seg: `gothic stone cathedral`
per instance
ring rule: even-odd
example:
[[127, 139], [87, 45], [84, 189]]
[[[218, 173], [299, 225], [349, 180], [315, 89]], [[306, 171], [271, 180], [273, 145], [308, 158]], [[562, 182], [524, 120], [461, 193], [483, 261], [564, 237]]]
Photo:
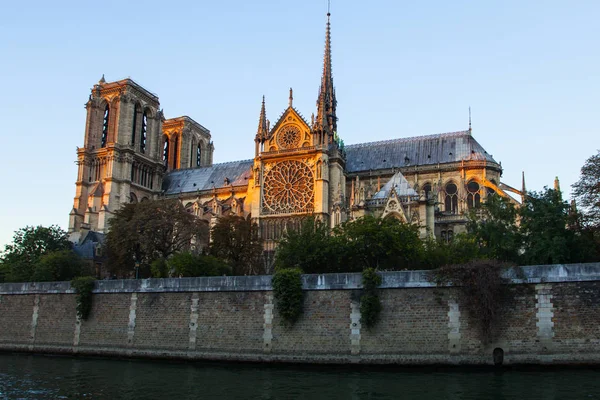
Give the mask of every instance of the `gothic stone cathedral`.
[[294, 107], [291, 89], [288, 108], [272, 127], [266, 118], [264, 97], [260, 112], [253, 159], [216, 164], [212, 163], [214, 147], [209, 130], [187, 116], [165, 119], [156, 96], [130, 79], [109, 83], [102, 79], [92, 88], [88, 103], [84, 146], [77, 151], [78, 173], [74, 205], [70, 214], [69, 229], [74, 240], [82, 240], [88, 231], [106, 233], [112, 213], [126, 203], [163, 198], [178, 198], [190, 212], [212, 224], [221, 216], [230, 215], [250, 216], [259, 226], [266, 250], [272, 250], [285, 230], [294, 228], [303, 216], [314, 215], [333, 226], [366, 215], [394, 218], [420, 226], [422, 236], [433, 235], [443, 240], [451, 240], [453, 235], [465, 229], [465, 212], [485, 200], [488, 194], [494, 192], [504, 196], [510, 191], [522, 196], [524, 188], [520, 191], [500, 182], [502, 167], [473, 137], [471, 130], [366, 143], [344, 146], [337, 133], [336, 97], [331, 67], [330, 26], [328, 13], [323, 69], [316, 111], [308, 122]]

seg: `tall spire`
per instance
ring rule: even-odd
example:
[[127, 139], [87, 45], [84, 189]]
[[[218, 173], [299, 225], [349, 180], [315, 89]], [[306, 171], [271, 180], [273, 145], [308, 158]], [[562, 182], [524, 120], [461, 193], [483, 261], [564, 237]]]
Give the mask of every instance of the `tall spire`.
[[331, 51], [330, 13], [328, 8], [326, 30], [325, 46], [322, 79], [319, 94], [317, 101], [317, 112], [315, 129], [331, 135], [337, 131], [337, 125], [336, 108], [337, 104], [333, 82], [332, 72]]
[[261, 109], [259, 119], [258, 127], [256, 136], [256, 140], [259, 141], [263, 141], [267, 138], [268, 134], [265, 105], [265, 97], [263, 94]]

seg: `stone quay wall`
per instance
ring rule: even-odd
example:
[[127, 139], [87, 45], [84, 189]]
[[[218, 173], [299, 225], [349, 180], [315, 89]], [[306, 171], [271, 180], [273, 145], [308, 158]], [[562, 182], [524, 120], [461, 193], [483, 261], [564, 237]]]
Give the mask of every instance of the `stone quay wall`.
[[293, 327], [284, 326], [274, 306], [270, 276], [228, 277], [96, 281], [91, 316], [84, 322], [76, 317], [76, 295], [68, 282], [0, 284], [0, 351], [207, 360], [308, 363], [429, 365], [434, 364], [458, 365], [529, 364], [600, 364], [600, 263], [523, 267], [509, 271], [511, 302], [502, 312], [497, 327], [498, 337], [491, 343], [482, 343], [477, 325], [462, 302], [458, 288], [437, 286], [426, 280], [427, 271], [383, 272], [380, 294], [382, 309], [379, 323], [371, 330], [361, 326], [359, 305], [361, 274], [303, 275], [303, 285], [305, 291], [304, 314]]

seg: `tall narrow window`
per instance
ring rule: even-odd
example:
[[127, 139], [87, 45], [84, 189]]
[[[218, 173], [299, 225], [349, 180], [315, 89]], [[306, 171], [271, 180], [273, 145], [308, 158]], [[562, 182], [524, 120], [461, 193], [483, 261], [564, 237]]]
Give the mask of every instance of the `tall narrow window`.
[[165, 167], [168, 167], [169, 155], [169, 141], [168, 137], [164, 137], [163, 152], [163, 162]]
[[201, 146], [199, 143], [196, 150], [196, 165], [197, 167], [201, 166]]
[[428, 199], [431, 191], [432, 189], [432, 187], [430, 183], [425, 183], [423, 186], [424, 196], [425, 194], [425, 199]]
[[458, 211], [458, 192], [456, 184], [451, 182], [445, 185], [445, 200], [444, 202], [445, 206], [445, 211], [449, 213], [456, 214]]
[[193, 139], [190, 144], [191, 153], [190, 154], [189, 163], [188, 167], [191, 168], [195, 165], [194, 163], [195, 147]]
[[467, 204], [468, 208], [472, 208], [476, 207], [480, 205], [481, 198], [480, 193], [480, 187], [478, 183], [474, 181], [472, 181], [467, 184]]
[[104, 111], [103, 124], [102, 129], [101, 146], [102, 148], [106, 147], [108, 136], [109, 116], [109, 108], [108, 104], [107, 104]]
[[145, 154], [147, 135], [147, 113], [148, 112], [144, 111], [142, 119], [142, 125], [140, 141], [140, 152]]
[[173, 166], [172, 164], [173, 169], [177, 169], [178, 167], [178, 156], [179, 140], [179, 136], [177, 135], [176, 134], [174, 142], [173, 157]]
[[135, 143], [137, 132], [137, 118], [139, 111], [139, 105], [135, 103], [133, 118], [132, 123], [131, 142], [132, 145], [135, 145]]

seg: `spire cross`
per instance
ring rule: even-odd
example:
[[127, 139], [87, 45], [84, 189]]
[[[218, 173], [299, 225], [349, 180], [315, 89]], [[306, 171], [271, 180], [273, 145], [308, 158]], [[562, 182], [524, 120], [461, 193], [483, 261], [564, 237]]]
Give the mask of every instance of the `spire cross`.
[[290, 86], [289, 97], [289, 107], [292, 107], [293, 105], [293, 91], [291, 87]]

